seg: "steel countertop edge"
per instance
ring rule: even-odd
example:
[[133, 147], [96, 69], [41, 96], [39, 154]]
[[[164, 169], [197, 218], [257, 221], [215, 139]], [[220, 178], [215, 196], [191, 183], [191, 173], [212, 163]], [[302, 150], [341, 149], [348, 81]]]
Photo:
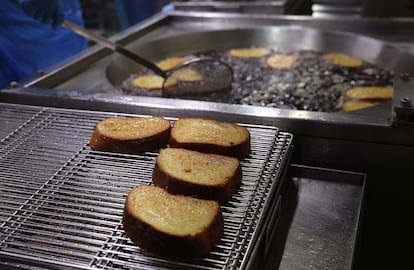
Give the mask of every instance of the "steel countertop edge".
[[[104, 94], [87, 95], [50, 89], [31, 88], [29, 87], [0, 91], [0, 101], [10, 103], [89, 110], [119, 112], [136, 114], [161, 115], [167, 114], [176, 117], [183, 117], [187, 116], [202, 117], [208, 116], [219, 120], [278, 126], [281, 130], [292, 133], [296, 136], [345, 140], [412, 146], [414, 145], [413, 138], [414, 129], [410, 127], [394, 127], [390, 119], [383, 115], [369, 117], [364, 115], [341, 113], [327, 113], [291, 110], [253, 106], [189, 100], [132, 96], [123, 96]], [[391, 102], [384, 104], [389, 107], [391, 112]]]

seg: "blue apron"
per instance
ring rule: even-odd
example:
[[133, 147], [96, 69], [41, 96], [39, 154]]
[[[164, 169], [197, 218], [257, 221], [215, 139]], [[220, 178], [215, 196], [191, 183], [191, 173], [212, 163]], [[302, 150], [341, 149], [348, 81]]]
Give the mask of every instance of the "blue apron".
[[[35, 74], [39, 70], [45, 70], [61, 61], [73, 56], [87, 47], [86, 40], [69, 30], [64, 28], [53, 29], [50, 25], [46, 25], [26, 15], [21, 7], [11, 1], [1, 1], [0, 10], [0, 89], [6, 88], [13, 80], [18, 82]], [[83, 26], [82, 14], [78, 0], [64, 0], [65, 19], [69, 20], [75, 23]]]

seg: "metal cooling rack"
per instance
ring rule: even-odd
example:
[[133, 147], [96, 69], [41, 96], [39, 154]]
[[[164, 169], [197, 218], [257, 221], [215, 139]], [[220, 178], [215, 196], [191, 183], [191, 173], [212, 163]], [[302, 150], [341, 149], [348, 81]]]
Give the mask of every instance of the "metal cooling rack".
[[151, 174], [158, 152], [149, 152], [139, 155], [120, 154], [94, 151], [89, 148], [88, 142], [94, 126], [99, 120], [109, 117], [125, 115], [120, 114], [5, 104], [0, 104], [0, 245], [0, 262], [32, 265], [43, 268], [116, 269], [239, 269], [245, 267], [259, 229], [265, 217], [264, 210], [270, 202], [270, 196], [279, 182], [281, 173], [286, 164], [292, 138], [291, 134], [280, 132], [276, 127], [252, 125], [246, 125], [251, 133], [252, 154], [241, 162], [243, 175], [241, 187], [228, 203], [221, 205], [225, 222], [224, 236], [206, 258], [181, 261], [166, 260], [142, 250], [131, 242], [124, 232], [122, 225], [122, 213], [126, 194], [137, 185], [151, 183]]

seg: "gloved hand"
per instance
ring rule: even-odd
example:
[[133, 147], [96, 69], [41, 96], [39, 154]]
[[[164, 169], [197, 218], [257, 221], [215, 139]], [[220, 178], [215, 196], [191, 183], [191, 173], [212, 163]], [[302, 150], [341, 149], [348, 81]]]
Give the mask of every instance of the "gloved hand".
[[51, 24], [53, 28], [57, 28], [57, 27], [61, 26], [64, 20], [64, 15], [63, 4], [61, 0], [20, 0], [19, 2], [23, 9], [27, 15], [36, 19], [43, 23], [47, 24]]

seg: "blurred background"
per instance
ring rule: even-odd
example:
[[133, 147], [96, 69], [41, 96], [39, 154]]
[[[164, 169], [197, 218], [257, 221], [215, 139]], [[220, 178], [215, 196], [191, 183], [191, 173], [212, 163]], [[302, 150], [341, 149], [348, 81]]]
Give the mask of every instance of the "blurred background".
[[163, 7], [172, 1], [160, 0], [82, 0], [80, 1], [83, 13], [85, 23], [85, 27], [96, 31], [105, 36], [109, 36], [120, 31], [149, 17], [162, 10]]
[[195, 11], [199, 10], [204, 12], [206, 8], [212, 9], [214, 5], [223, 2], [232, 3], [253, 2], [269, 2], [278, 3], [283, 2], [287, 8], [281, 11], [277, 11], [270, 9], [266, 11], [260, 10], [260, 12], [267, 12], [271, 13], [280, 12], [284, 15], [310, 15], [316, 17], [329, 17], [346, 16], [369, 17], [414, 17], [414, 0], [281, 0], [277, 1], [263, 0], [258, 0], [230, 1], [226, 0], [216, 1], [202, 1], [198, 0], [186, 1], [150, 0], [81, 0], [82, 7], [86, 28], [94, 30], [105, 36], [109, 36], [150, 17], [156, 13], [161, 12], [163, 8], [169, 4], [177, 10]]

